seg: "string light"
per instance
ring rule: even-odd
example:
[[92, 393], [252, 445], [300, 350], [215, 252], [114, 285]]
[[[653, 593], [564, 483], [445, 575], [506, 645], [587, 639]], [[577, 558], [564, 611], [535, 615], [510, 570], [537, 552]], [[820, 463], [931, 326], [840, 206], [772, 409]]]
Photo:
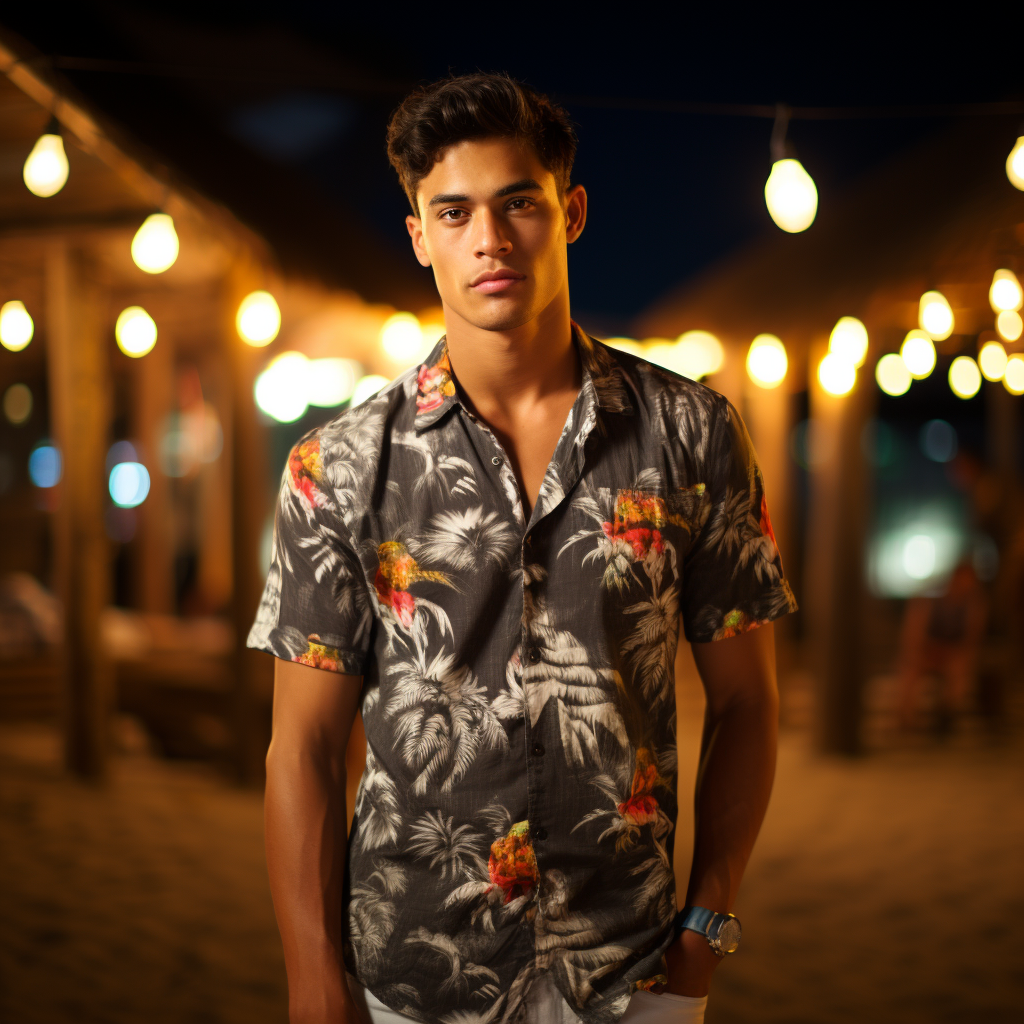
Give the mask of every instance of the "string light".
[[1006, 161], [1006, 174], [1011, 183], [1019, 190], [1024, 190], [1024, 136], [1020, 136], [1017, 140]]
[[23, 179], [27, 188], [35, 195], [45, 198], [53, 196], [63, 188], [69, 176], [69, 165], [58, 122], [52, 117], [43, 134], [39, 137], [25, 162], [23, 169]]
[[274, 340], [280, 331], [281, 317], [279, 306], [273, 296], [267, 291], [259, 290], [251, 293], [242, 300], [236, 315], [236, 328], [241, 338], [248, 344], [254, 347], [264, 347]]
[[139, 306], [129, 306], [120, 313], [115, 324], [115, 337], [120, 350], [126, 355], [133, 358], [139, 358], [149, 353], [154, 346], [157, 338], [157, 326], [145, 309]]
[[1008, 358], [1007, 364], [1002, 378], [1004, 387], [1012, 394], [1017, 395], [1024, 394], [1024, 354], [1016, 353]]
[[832, 331], [829, 341], [829, 352], [848, 362], [857, 369], [864, 363], [868, 350], [869, 340], [866, 328], [860, 320], [851, 316], [844, 316], [839, 319]]
[[1003, 377], [1007, 364], [1007, 355], [1003, 345], [996, 341], [988, 341], [980, 348], [978, 361], [981, 372], [988, 381], [998, 381]]
[[765, 201], [770, 215], [778, 227], [790, 233], [797, 233], [806, 230], [815, 218], [818, 202], [817, 190], [813, 180], [796, 157], [791, 144], [785, 139], [791, 110], [784, 104], [778, 104], [776, 108], [770, 146], [773, 165], [765, 186]]
[[963, 399], [973, 398], [980, 390], [982, 378], [978, 365], [970, 356], [961, 355], [955, 358], [951, 363], [948, 376], [950, 387], [957, 396]]
[[818, 379], [825, 391], [836, 396], [845, 395], [853, 389], [856, 379], [856, 368], [852, 362], [834, 352], [828, 352], [819, 363], [818, 372]]
[[1013, 271], [1006, 269], [998, 269], [994, 273], [992, 282], [989, 291], [989, 299], [993, 312], [997, 313], [1009, 310], [1019, 311], [1024, 305], [1024, 294], [1019, 281]]
[[749, 377], [754, 383], [763, 388], [774, 388], [784, 380], [788, 367], [788, 359], [784, 345], [778, 337], [770, 334], [762, 334], [755, 337], [748, 351], [746, 362], [746, 369]]
[[1016, 310], [1002, 310], [996, 318], [996, 329], [1003, 339], [1010, 342], [1016, 341], [1024, 331], [1024, 321]]
[[908, 391], [913, 379], [902, 357], [895, 353], [888, 353], [881, 358], [876, 365], [875, 374], [876, 381], [883, 392], [891, 396], [900, 396]]
[[289, 351], [276, 356], [257, 378], [254, 387], [256, 405], [267, 415], [279, 422], [293, 422], [301, 417], [308, 408], [307, 387], [310, 361], [301, 352]]
[[0, 344], [10, 351], [15, 352], [23, 350], [31, 341], [34, 333], [34, 323], [22, 302], [18, 300], [11, 300], [0, 306]]
[[919, 307], [919, 327], [933, 339], [937, 341], [944, 340], [951, 335], [954, 327], [954, 317], [948, 302], [942, 293], [937, 291], [928, 291], [921, 296]]
[[147, 217], [134, 236], [131, 247], [132, 258], [138, 267], [147, 273], [156, 274], [164, 272], [176, 261], [179, 251], [179, 240], [171, 217], [164, 213], [156, 213]]
[[936, 353], [934, 345], [930, 337], [924, 331], [915, 329], [907, 333], [899, 354], [912, 378], [919, 379], [926, 378], [934, 369], [936, 362]]
[[425, 346], [425, 340], [418, 318], [410, 312], [398, 312], [387, 318], [380, 332], [380, 342], [388, 357], [395, 362], [402, 365], [411, 364], [420, 357]]

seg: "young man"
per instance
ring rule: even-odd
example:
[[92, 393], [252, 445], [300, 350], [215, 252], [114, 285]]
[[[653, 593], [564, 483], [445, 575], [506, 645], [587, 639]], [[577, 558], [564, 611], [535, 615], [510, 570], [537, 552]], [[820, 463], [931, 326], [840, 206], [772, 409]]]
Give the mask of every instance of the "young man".
[[[306, 437], [293, 449], [282, 479], [270, 576], [249, 644], [276, 655], [273, 737], [267, 759], [266, 840], [271, 886], [283, 940], [293, 1022], [625, 1022], [701, 1020], [713, 969], [740, 937], [730, 909], [767, 805], [775, 766], [777, 705], [771, 620], [796, 608], [777, 550], [752, 449], [736, 410], [713, 390], [589, 338], [570, 318], [566, 246], [580, 237], [587, 215], [587, 193], [569, 181], [576, 140], [563, 110], [506, 76], [480, 74], [439, 82], [410, 96], [391, 119], [388, 151], [413, 208], [407, 222], [416, 259], [433, 270], [448, 330], [423, 363]], [[677, 772], [673, 667], [681, 620], [706, 689], [707, 709], [697, 790], [695, 849], [688, 890], [678, 911], [672, 864]], [[357, 708], [366, 727], [367, 758], [346, 843], [345, 747]]]

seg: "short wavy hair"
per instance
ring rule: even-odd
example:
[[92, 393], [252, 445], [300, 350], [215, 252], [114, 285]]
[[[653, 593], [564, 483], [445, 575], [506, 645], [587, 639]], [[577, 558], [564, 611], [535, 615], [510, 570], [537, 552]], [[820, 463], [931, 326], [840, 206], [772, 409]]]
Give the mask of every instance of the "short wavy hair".
[[578, 139], [566, 111], [547, 97], [504, 73], [476, 73], [449, 77], [419, 88], [412, 92], [392, 114], [387, 131], [387, 153], [415, 214], [419, 215], [416, 199], [417, 186], [449, 147], [466, 140], [493, 137], [518, 138], [530, 143], [542, 163], [554, 176], [563, 192], [568, 190]]

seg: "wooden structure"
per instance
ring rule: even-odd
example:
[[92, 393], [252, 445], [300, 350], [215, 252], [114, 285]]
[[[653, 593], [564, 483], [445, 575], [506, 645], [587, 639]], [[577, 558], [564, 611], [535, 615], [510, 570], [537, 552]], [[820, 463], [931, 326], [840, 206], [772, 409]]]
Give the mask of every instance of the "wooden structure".
[[[226, 612], [234, 628], [235, 655], [223, 678], [180, 665], [178, 673], [229, 691], [232, 758], [239, 779], [252, 783], [261, 779], [273, 664], [242, 646], [264, 582], [258, 556], [280, 467], [267, 466], [267, 422], [253, 404], [253, 380], [275, 353], [295, 347], [312, 356], [345, 355], [360, 359], [368, 372], [394, 373], [376, 344], [380, 323], [395, 307], [419, 311], [437, 302], [430, 282], [418, 274], [394, 269], [377, 245], [357, 234], [331, 242], [349, 254], [318, 277], [305, 268], [295, 273], [258, 231], [175, 172], [166, 159], [127, 136], [37, 59], [4, 40], [0, 53], [0, 300], [22, 299], [36, 323], [35, 339], [21, 352], [0, 351], [0, 394], [15, 382], [28, 383], [36, 398], [36, 411], [23, 427], [3, 425], [13, 480], [0, 497], [0, 526], [5, 534], [0, 571], [22, 570], [43, 576], [64, 603], [61, 678], [68, 768], [85, 778], [104, 777], [114, 684], [109, 652], [102, 641], [104, 613], [113, 596], [112, 507], [106, 494], [108, 449], [115, 440], [132, 438], [151, 474], [151, 496], [133, 513], [135, 537], [119, 557], [132, 608], [158, 616], [175, 612], [175, 548], [183, 528], [194, 529], [196, 612]], [[22, 164], [52, 115], [59, 121], [72, 170], [66, 186], [50, 199], [31, 195], [21, 180]], [[173, 215], [181, 254], [167, 272], [150, 276], [134, 265], [130, 253], [132, 237], [146, 216], [159, 210]], [[256, 350], [241, 343], [234, 326], [240, 298], [256, 288], [271, 288], [282, 308], [283, 330], [271, 347]], [[192, 410], [206, 416], [220, 441], [207, 456], [168, 470], [168, 423]], [[141, 359], [130, 359], [116, 348], [113, 327], [119, 311], [141, 304], [159, 325], [156, 347]], [[61, 483], [43, 491], [30, 486], [24, 469], [32, 442], [49, 436], [63, 455]], [[184, 492], [192, 510], [185, 528], [180, 513]], [[343, 288], [346, 268], [355, 280]]]
[[[963, 121], [922, 143], [876, 172], [839, 201], [823, 196], [817, 220], [804, 234], [788, 235], [776, 230], [663, 299], [637, 320], [633, 336], [673, 337], [688, 329], [710, 330], [722, 339], [729, 354], [725, 373], [710, 381], [743, 408], [761, 462], [788, 575], [803, 567], [797, 578], [807, 657], [818, 684], [817, 733], [821, 748], [850, 754], [860, 749], [860, 707], [864, 673], [860, 625], [865, 597], [863, 562], [869, 476], [859, 441], [878, 394], [872, 371], [881, 353], [897, 350], [907, 330], [917, 326], [919, 296], [928, 289], [940, 289], [951, 303], [956, 321], [955, 335], [939, 345], [941, 352], [976, 352], [978, 335], [994, 326], [987, 293], [995, 268], [1024, 269], [1024, 195], [1008, 182], [1003, 166], [1019, 130], [1012, 118], [988, 117]], [[841, 315], [857, 315], [868, 328], [872, 346], [853, 393], [839, 399], [824, 392], [815, 375], [832, 327]], [[826, 440], [828, 451], [812, 470], [808, 526], [803, 537], [796, 536], [789, 508], [793, 486], [788, 441], [795, 420], [794, 397], [806, 390], [817, 437]], [[750, 340], [765, 331], [781, 337], [791, 362], [785, 384], [769, 392], [745, 381], [742, 368]], [[985, 384], [999, 421], [991, 431], [995, 461], [1008, 473], [1015, 469], [1020, 404], [998, 384]]]

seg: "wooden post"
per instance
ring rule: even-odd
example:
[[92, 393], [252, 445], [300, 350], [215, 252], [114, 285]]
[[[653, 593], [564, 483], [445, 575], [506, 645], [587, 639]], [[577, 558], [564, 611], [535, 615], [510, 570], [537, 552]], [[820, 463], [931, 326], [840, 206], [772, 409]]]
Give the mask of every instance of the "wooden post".
[[233, 266], [224, 284], [223, 333], [233, 384], [230, 440], [226, 439], [226, 455], [230, 459], [232, 489], [233, 616], [236, 640], [233, 706], [234, 771], [241, 785], [262, 786], [267, 738], [266, 718], [273, 690], [273, 661], [263, 653], [246, 649], [245, 642], [256, 613], [265, 581], [258, 560], [264, 524], [274, 505], [267, 465], [269, 437], [259, 418], [253, 395], [254, 381], [268, 357], [265, 350], [250, 347], [239, 338], [234, 322], [239, 304], [248, 293], [264, 285], [254, 266], [240, 257]]
[[46, 264], [46, 328], [53, 435], [62, 457], [63, 469], [58, 503], [54, 516], [54, 584], [64, 609], [64, 634], [61, 652], [64, 683], [64, 746], [66, 767], [81, 778], [100, 779], [106, 775], [112, 688], [111, 669], [102, 644], [101, 615], [110, 598], [110, 556], [104, 521], [106, 480], [105, 461], [111, 414], [111, 389], [108, 344], [99, 289], [89, 280], [84, 260], [62, 240], [55, 240], [48, 249]]
[[857, 754], [862, 750], [861, 730], [864, 665], [863, 654], [864, 556], [868, 503], [868, 479], [862, 447], [863, 429], [869, 415], [874, 392], [868, 372], [861, 368], [854, 391], [840, 398], [823, 391], [815, 372], [826, 347], [820, 343], [809, 352], [810, 421], [813, 459], [807, 537], [803, 610], [816, 688], [816, 738], [819, 749], [828, 753]]

